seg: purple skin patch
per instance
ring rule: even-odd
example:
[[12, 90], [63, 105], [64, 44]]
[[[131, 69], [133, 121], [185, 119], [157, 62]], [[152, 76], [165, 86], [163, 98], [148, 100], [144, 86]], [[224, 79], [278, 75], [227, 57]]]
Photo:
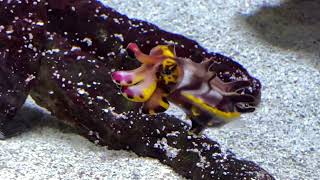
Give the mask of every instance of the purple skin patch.
[[112, 73], [112, 79], [118, 84], [127, 84], [127, 85], [132, 83], [132, 75], [123, 73], [121, 72], [116, 72]]
[[124, 86], [124, 88], [123, 86], [121, 90], [122, 92], [122, 93], [126, 94], [126, 95], [129, 99], [133, 99], [135, 95], [136, 96], [139, 96], [137, 94], [126, 86]]
[[128, 97], [132, 97], [132, 98], [136, 96], [140, 96], [139, 92], [138, 94], [139, 91], [135, 91], [135, 89], [131, 89], [128, 87], [126, 87], [122, 89], [122, 92], [128, 96]]

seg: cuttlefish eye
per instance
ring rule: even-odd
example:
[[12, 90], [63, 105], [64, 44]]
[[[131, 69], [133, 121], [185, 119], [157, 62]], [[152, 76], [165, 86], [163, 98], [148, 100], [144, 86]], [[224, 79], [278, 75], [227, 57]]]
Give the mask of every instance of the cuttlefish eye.
[[162, 74], [167, 75], [173, 74], [177, 67], [177, 66], [175, 63], [174, 65], [168, 66], [166, 66], [162, 67]]
[[164, 83], [166, 85], [170, 84], [174, 84], [177, 83], [179, 74], [178, 66], [175, 60], [170, 58], [166, 58], [162, 63], [160, 67], [160, 73], [158, 79]]
[[174, 61], [176, 60], [168, 59], [170, 58], [166, 59], [162, 62], [162, 67], [161, 65], [162, 69], [162, 73], [168, 75], [168, 74], [172, 74], [175, 69], [177, 66], [176, 62]]

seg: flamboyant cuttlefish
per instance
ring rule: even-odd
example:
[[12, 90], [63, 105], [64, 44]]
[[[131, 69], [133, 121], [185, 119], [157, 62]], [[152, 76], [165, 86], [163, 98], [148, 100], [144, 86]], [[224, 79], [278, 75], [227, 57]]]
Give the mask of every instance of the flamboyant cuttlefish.
[[121, 86], [122, 95], [131, 101], [138, 102], [143, 102], [142, 112], [148, 114], [153, 114], [163, 112], [169, 108], [169, 102], [176, 104], [184, 110], [189, 118], [193, 121], [193, 131], [201, 131], [203, 127], [207, 125], [212, 126], [216, 126], [224, 124], [235, 118], [239, 117], [241, 112], [254, 111], [254, 106], [258, 104], [253, 96], [245, 94], [241, 94], [240, 90], [250, 85], [250, 82], [245, 80], [236, 80], [232, 82], [224, 82], [218, 77], [216, 72], [211, 70], [211, 66], [215, 66], [209, 58], [200, 63], [196, 63], [189, 59], [183, 58], [177, 56], [173, 46], [167, 45], [158, 45], [151, 50], [149, 55], [143, 54], [136, 43], [131, 43], [127, 46], [134, 54], [137, 60], [143, 64], [138, 68], [130, 71], [117, 71], [112, 74], [112, 78], [115, 83]]

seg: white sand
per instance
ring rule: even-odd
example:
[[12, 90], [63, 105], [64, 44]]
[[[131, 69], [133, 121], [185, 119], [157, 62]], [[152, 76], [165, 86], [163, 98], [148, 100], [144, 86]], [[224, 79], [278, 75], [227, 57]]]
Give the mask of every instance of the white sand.
[[[113, 0], [104, 2], [117, 10], [130, 16], [150, 21], [167, 30], [185, 35], [196, 40], [211, 51], [220, 52], [232, 57], [246, 67], [251, 74], [260, 79], [263, 85], [262, 93], [262, 103], [256, 112], [245, 115], [240, 119], [219, 129], [208, 129], [205, 133], [222, 144], [225, 149], [229, 149], [240, 157], [255, 161], [271, 173], [278, 179], [318, 179], [320, 175], [320, 85], [319, 58], [310, 52], [280, 48], [264, 41], [245, 21], [243, 14], [252, 13], [263, 5], [277, 5], [280, 1], [273, 0], [269, 2], [265, 1], [254, 2], [249, 0], [208, 0], [204, 1], [190, 0], [186, 1], [176, 0], [147, 0], [133, 1]], [[154, 160], [147, 158], [140, 158], [132, 153], [121, 151], [110, 151], [103, 147], [98, 147], [78, 135], [55, 126], [38, 128], [22, 135], [5, 141], [0, 141], [0, 179], [81, 179], [182, 179], [169, 168]]]

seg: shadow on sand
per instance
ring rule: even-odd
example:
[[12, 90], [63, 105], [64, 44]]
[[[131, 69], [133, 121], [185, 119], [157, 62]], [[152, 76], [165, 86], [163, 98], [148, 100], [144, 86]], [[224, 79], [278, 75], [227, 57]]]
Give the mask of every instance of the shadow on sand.
[[246, 17], [246, 23], [250, 25], [258, 34], [258, 36], [273, 45], [281, 47], [281, 48], [293, 50], [293, 51], [302, 50], [309, 53], [313, 53], [317, 58], [316, 58], [310, 62], [312, 65], [318, 69], [320, 69], [320, 0], [288, 0], [279, 6], [263, 7], [259, 10], [253, 14]]
[[0, 139], [4, 139], [12, 137], [17, 136], [38, 127], [49, 127], [53, 128], [58, 129], [62, 132], [67, 133], [77, 133], [77, 131], [73, 128], [59, 121], [53, 116], [47, 113], [36, 108], [25, 105], [17, 112], [17, 113], [15, 117], [6, 123], [2, 124], [1, 126], [1, 130]]

